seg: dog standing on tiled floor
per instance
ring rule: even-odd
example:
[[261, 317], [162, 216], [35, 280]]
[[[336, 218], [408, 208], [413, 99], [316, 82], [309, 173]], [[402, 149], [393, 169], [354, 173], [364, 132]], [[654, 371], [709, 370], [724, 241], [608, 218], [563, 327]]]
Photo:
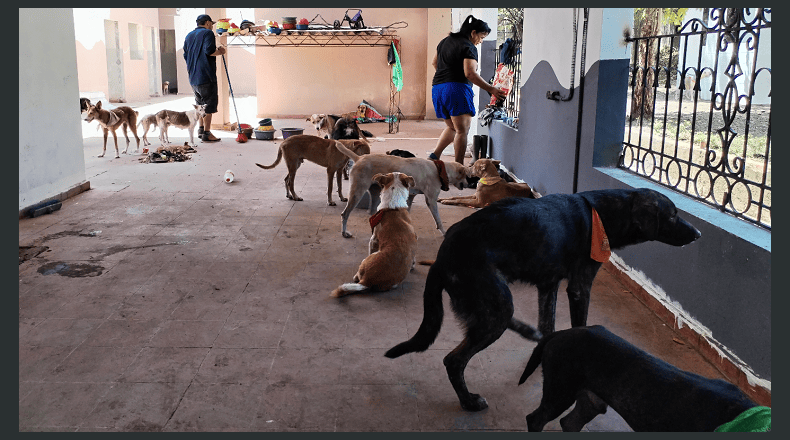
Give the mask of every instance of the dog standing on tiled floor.
[[329, 139], [324, 139], [317, 136], [303, 134], [290, 136], [279, 145], [277, 157], [274, 163], [268, 166], [255, 163], [259, 167], [265, 169], [271, 169], [277, 166], [284, 157], [288, 172], [284, 179], [286, 191], [286, 198], [298, 201], [304, 200], [295, 194], [294, 183], [296, 172], [305, 159], [323, 167], [327, 168], [327, 204], [335, 207], [335, 203], [332, 199], [332, 178], [336, 175], [339, 197], [342, 202], [347, 200], [342, 193], [342, 184], [341, 173], [349, 158], [335, 147], [336, 142], [346, 145], [358, 155], [366, 155], [370, 153], [370, 146], [365, 140], [345, 140], [337, 141]]
[[370, 290], [375, 291], [386, 291], [395, 287], [403, 281], [415, 265], [417, 236], [410, 219], [407, 202], [410, 188], [414, 186], [414, 178], [398, 172], [375, 175], [372, 180], [383, 188], [381, 192], [381, 203], [376, 214], [369, 219], [373, 230], [369, 245], [369, 255], [361, 263], [352, 283], [343, 284], [333, 291], [330, 296], [337, 297]]
[[127, 131], [127, 126], [132, 132], [137, 142], [137, 147], [135, 151], [139, 151], [140, 139], [137, 134], [137, 120], [138, 112], [127, 106], [121, 106], [111, 110], [106, 110], [102, 109], [102, 102], [100, 101], [89, 107], [86, 118], [87, 122], [97, 121], [103, 129], [103, 153], [97, 157], [104, 157], [106, 151], [106, 147], [108, 132], [112, 130], [115, 146], [116, 155], [115, 158], [120, 158], [116, 130], [121, 126], [126, 140], [126, 147], [123, 154], [127, 154], [130, 141]]
[[[566, 279], [572, 327], [586, 326], [592, 284], [601, 264], [609, 259], [610, 250], [653, 240], [676, 246], [689, 244], [700, 237], [700, 232], [680, 217], [673, 202], [661, 193], [648, 189], [629, 190], [600, 190], [569, 194], [554, 194], [535, 199], [510, 197], [477, 211], [450, 227], [429, 270], [424, 291], [424, 314], [422, 323], [413, 338], [390, 349], [384, 356], [395, 358], [407, 353], [425, 351], [434, 341], [439, 332], [442, 320], [442, 291], [447, 290], [455, 314], [465, 327], [465, 339], [443, 359], [447, 374], [463, 408], [469, 411], [479, 411], [489, 406], [482, 396], [468, 392], [463, 372], [471, 358], [497, 340], [508, 328], [535, 342], [554, 331], [557, 293], [561, 280]], [[508, 284], [517, 280], [537, 286], [539, 318], [538, 330], [513, 317], [514, 307]]]
[[598, 415], [606, 412], [607, 406], [611, 406], [635, 432], [711, 432], [721, 425], [731, 421], [746, 410], [757, 406], [737, 387], [721, 379], [711, 379], [682, 370], [634, 346], [601, 326], [573, 328], [553, 333], [540, 341], [534, 350], [519, 381], [521, 385], [542, 363], [543, 379], [543, 394], [540, 406], [526, 417], [528, 431], [542, 431], [546, 423], [558, 417], [576, 401], [574, 409], [559, 421], [563, 430], [577, 432]]
[[181, 112], [169, 110], [162, 110], [156, 113], [156, 123], [160, 130], [159, 140], [164, 144], [169, 144], [169, 138], [167, 132], [169, 126], [174, 126], [180, 128], [187, 129], [189, 133], [190, 145], [195, 147], [194, 136], [194, 130], [199, 121], [205, 116], [205, 104], [201, 105], [197, 105], [193, 104], [193, 109], [187, 111]]

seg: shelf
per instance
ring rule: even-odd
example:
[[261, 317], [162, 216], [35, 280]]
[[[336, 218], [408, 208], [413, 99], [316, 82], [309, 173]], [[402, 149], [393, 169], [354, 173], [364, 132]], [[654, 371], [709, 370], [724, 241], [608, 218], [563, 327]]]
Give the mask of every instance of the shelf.
[[278, 35], [266, 33], [260, 33], [256, 35], [235, 35], [230, 37], [227, 46], [258, 47], [389, 47], [391, 42], [398, 39], [397, 33], [380, 28], [368, 28], [366, 29], [319, 29], [297, 30], [284, 30]]

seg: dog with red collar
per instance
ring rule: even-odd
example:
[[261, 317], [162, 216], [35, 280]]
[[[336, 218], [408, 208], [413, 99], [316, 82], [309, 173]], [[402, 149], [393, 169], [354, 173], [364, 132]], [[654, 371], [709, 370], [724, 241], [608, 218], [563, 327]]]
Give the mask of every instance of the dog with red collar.
[[407, 202], [410, 188], [414, 187], [413, 177], [397, 172], [384, 174], [376, 174], [372, 180], [383, 188], [380, 194], [381, 200], [377, 213], [370, 218], [372, 234], [369, 244], [369, 255], [362, 261], [352, 283], [343, 284], [333, 291], [330, 296], [339, 297], [353, 293], [368, 291], [386, 291], [398, 286], [415, 266], [417, 236], [411, 221]]

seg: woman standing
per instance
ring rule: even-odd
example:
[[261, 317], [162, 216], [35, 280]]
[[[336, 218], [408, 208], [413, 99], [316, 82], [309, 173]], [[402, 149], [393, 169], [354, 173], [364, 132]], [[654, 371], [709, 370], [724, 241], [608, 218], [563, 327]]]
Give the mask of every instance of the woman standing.
[[467, 144], [467, 136], [472, 118], [476, 113], [474, 106], [472, 84], [476, 85], [490, 94], [505, 98], [506, 92], [489, 84], [477, 73], [478, 63], [478, 54], [476, 46], [490, 33], [490, 27], [483, 21], [469, 15], [464, 21], [459, 31], [455, 33], [451, 33], [438, 44], [437, 51], [432, 63], [436, 71], [432, 83], [432, 98], [437, 117], [445, 120], [446, 127], [441, 134], [434, 152], [429, 155], [430, 159], [438, 160], [442, 152], [451, 142], [454, 146], [456, 162], [463, 163]]

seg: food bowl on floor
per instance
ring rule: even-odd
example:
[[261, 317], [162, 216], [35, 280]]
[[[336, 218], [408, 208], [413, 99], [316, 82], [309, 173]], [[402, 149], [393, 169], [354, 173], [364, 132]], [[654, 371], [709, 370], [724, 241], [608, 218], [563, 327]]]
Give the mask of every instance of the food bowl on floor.
[[281, 131], [283, 135], [283, 139], [287, 139], [289, 137], [293, 135], [299, 135], [303, 134], [304, 129], [300, 128], [282, 128]]
[[275, 130], [268, 130], [264, 131], [260, 130], [254, 130], [254, 134], [256, 139], [261, 140], [273, 140], [274, 136]]

